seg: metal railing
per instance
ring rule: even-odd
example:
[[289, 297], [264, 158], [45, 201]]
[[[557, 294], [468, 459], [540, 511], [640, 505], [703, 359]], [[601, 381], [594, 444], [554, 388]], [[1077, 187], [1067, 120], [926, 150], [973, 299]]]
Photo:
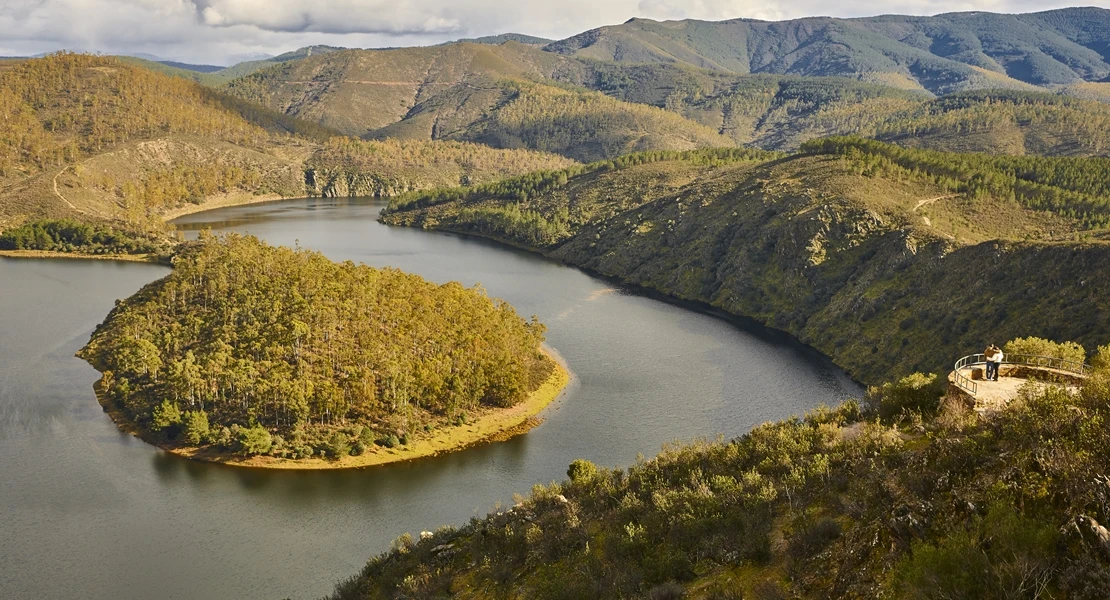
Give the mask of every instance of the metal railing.
[[[1018, 365], [1052, 369], [1084, 377], [1088, 376], [1091, 371], [1091, 367], [1085, 363], [1053, 357], [1022, 354], [1005, 355], [1001, 365]], [[980, 353], [966, 356], [955, 362], [954, 369], [954, 384], [973, 395], [977, 394], [978, 385], [974, 380], [960, 372], [965, 368], [987, 364], [985, 354]]]

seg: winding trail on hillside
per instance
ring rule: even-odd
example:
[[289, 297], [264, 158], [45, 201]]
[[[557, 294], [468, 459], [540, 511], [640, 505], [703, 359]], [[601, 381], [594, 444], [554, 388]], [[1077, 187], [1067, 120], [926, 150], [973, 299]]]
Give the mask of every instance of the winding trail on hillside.
[[946, 195], [940, 196], [934, 198], [926, 199], [920, 201], [913, 207], [913, 211], [917, 212], [916, 211], [923, 207], [934, 203], [941, 200], [952, 198], [959, 196], [959, 194], [950, 194]]
[[58, 185], [58, 177], [71, 167], [73, 165], [67, 165], [53, 177], [52, 183], [53, 185], [53, 190], [56, 196], [72, 209], [79, 213], [90, 216], [96, 216], [84, 210], [79, 208], [61, 194]]

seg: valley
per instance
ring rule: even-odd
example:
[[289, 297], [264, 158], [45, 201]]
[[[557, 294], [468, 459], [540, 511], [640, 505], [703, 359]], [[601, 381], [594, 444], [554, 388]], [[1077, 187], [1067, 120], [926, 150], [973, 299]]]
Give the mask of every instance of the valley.
[[[310, 45], [221, 67], [200, 61], [61, 52], [0, 61], [0, 446], [0, 503], [12, 528], [0, 546], [0, 595], [15, 597], [287, 597], [376, 598], [999, 598], [1099, 599], [1110, 584], [1110, 494], [1104, 423], [1110, 396], [1110, 9], [1070, 8], [1031, 13], [705, 21], [633, 19], [552, 39], [519, 33], [476, 35], [436, 44], [366, 49], [339, 47], [348, 34], [321, 35], [310, 12], [260, 27], [213, 4], [190, 18], [215, 36], [251, 28]], [[981, 364], [952, 363], [998, 343], [1012, 360], [1069, 361], [1076, 376], [1064, 380], [1005, 365], [1001, 383], [975, 384]], [[970, 388], [1007, 390], [982, 407]], [[425, 39], [407, 28], [389, 39]]]

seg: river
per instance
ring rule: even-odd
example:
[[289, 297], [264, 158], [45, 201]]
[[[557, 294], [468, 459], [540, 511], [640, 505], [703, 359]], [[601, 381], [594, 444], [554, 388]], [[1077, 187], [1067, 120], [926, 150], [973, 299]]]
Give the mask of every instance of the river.
[[84, 260], [0, 258], [0, 598], [146, 599], [238, 598], [243, 599], [312, 598], [326, 595], [338, 580], [355, 574], [369, 557], [385, 550], [396, 536], [479, 517], [537, 484], [563, 479], [568, 462], [583, 457], [608, 466], [626, 465], [657, 452], [663, 443], [703, 436], [736, 436], [759, 424], [859, 395], [862, 390], [826, 358], [783, 334], [752, 325], [732, 323], [641, 295], [538, 256], [474, 238], [380, 225], [374, 220], [383, 203], [371, 200], [302, 199], [216, 210], [177, 220], [190, 236], [201, 228], [252, 233], [271, 243], [313, 248], [333, 259], [400, 268], [439, 282], [480, 283], [490, 295], [510, 301], [524, 317], [535, 313], [549, 327], [547, 344], [561, 355], [576, 377], [561, 398], [546, 410], [543, 424], [522, 437], [445, 456], [359, 471], [321, 472], [255, 471], [184, 460], [121, 433], [99, 407], [91, 390], [98, 373], [73, 355], [114, 304], [169, 271], [157, 265]]

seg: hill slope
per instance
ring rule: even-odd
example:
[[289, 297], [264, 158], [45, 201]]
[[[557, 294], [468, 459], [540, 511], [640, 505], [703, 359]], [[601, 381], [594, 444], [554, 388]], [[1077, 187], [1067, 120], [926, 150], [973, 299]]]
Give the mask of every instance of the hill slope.
[[[1110, 579], [1106, 478], [1108, 430], [1100, 425], [1110, 414], [1106, 372], [1080, 392], [1034, 391], [990, 419], [979, 419], [962, 404], [949, 400], [938, 403], [939, 392], [931, 379], [920, 375], [872, 392], [866, 404], [850, 402], [834, 410], [818, 410], [805, 418], [765, 424], [732, 441], [667, 446], [659, 456], [622, 469], [602, 469], [583, 459], [570, 464], [565, 482], [538, 485], [512, 508], [416, 539], [406, 534], [390, 550], [372, 559], [360, 574], [338, 585], [333, 600], [372, 600], [403, 597], [528, 598], [547, 600], [579, 598], [722, 599], [830, 598], [989, 599], [1051, 597], [1088, 600], [1104, 598]], [[901, 424], [878, 418], [909, 401], [921, 411]]]
[[[0, 65], [0, 117], [6, 122], [6, 135], [0, 138], [0, 229], [24, 220], [44, 217], [126, 221], [133, 224], [158, 225], [161, 216], [215, 199], [233, 203], [259, 198], [292, 197], [325, 192], [305, 183], [306, 170], [341, 171], [347, 175], [390, 182], [376, 193], [479, 182], [539, 169], [562, 168], [571, 163], [564, 157], [527, 151], [497, 151], [472, 144], [413, 142], [402, 148], [378, 143], [348, 152], [332, 131], [198, 85], [108, 57], [62, 54], [39, 59], [6, 62]], [[375, 160], [353, 159], [352, 154], [376, 152]]]
[[[397, 200], [385, 222], [474, 233], [530, 247], [562, 261], [682, 299], [698, 301], [784, 329], [826, 353], [862, 381], [876, 383], [917, 370], [941, 371], [956, 357], [998, 339], [1030, 335], [1074, 339], [1088, 345], [1110, 338], [1110, 329], [1098, 316], [1109, 308], [1110, 243], [1060, 241], [1078, 235], [1103, 237], [1110, 213], [1107, 159], [990, 158], [903, 150], [875, 142], [835, 141], [809, 147], [809, 153], [762, 163], [737, 162], [702, 152], [675, 160], [628, 159], [615, 170], [598, 169], [512, 181], [472, 191], [433, 193]], [[1030, 295], [1030, 291], [1053, 289], [1053, 296]]]
[[[831, 135], [866, 135], [918, 146], [981, 152], [1098, 155], [1104, 152], [1106, 106], [1093, 101], [1071, 101], [1041, 88], [1023, 86], [1040, 93], [995, 91], [956, 95], [958, 100], [931, 102], [928, 92], [857, 82], [841, 77], [807, 77], [772, 75], [737, 75], [676, 64], [620, 64], [563, 58], [511, 41], [497, 46], [454, 44], [433, 48], [345, 51], [290, 62], [233, 82], [227, 89], [239, 97], [264, 104], [275, 110], [368, 138], [449, 139], [477, 141], [503, 148], [523, 147], [555, 152], [580, 160], [609, 159], [631, 151], [685, 149], [708, 146], [744, 145], [777, 150], [793, 150], [809, 139]], [[1063, 93], [1097, 94], [1097, 83], [1070, 85]], [[642, 105], [650, 105], [683, 117], [678, 119]], [[600, 91], [614, 100], [590, 94], [587, 90]]]
[[514, 42], [497, 45], [459, 43], [436, 47], [337, 52], [285, 64], [232, 82], [227, 89], [233, 95], [364, 138], [447, 139], [477, 141], [503, 148], [525, 147], [557, 153], [580, 160], [608, 159], [638, 149], [680, 149], [728, 144], [717, 132], [664, 111], [617, 101], [582, 89], [568, 90], [558, 87], [557, 80], [577, 81], [587, 78], [584, 64]]
[[857, 19], [809, 18], [778, 22], [738, 19], [724, 22], [630, 20], [624, 24], [592, 30], [549, 45], [546, 49], [560, 54], [627, 63], [679, 63], [726, 72], [848, 77], [940, 94], [986, 87], [1016, 87], [1103, 80], [1110, 72], [1110, 53], [1107, 49], [1106, 31], [1110, 31], [1110, 11], [1096, 8], [1076, 8], [1029, 14], [953, 13], [931, 17], [885, 16]]

